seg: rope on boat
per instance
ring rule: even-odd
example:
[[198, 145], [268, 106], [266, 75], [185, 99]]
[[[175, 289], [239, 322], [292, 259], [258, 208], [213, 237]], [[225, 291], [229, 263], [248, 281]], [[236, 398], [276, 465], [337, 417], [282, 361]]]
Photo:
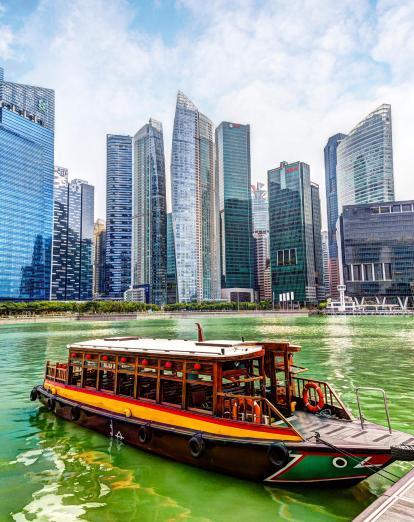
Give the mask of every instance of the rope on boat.
[[[326, 441], [321, 438], [319, 432], [315, 432], [315, 435], [311, 436], [310, 439], [314, 437], [316, 441], [324, 444], [338, 452], [346, 456], [359, 464], [360, 461], [350, 453], [347, 452]], [[366, 465], [367, 468], [376, 473], [382, 477], [394, 483], [402, 478], [385, 469], [379, 470], [371, 465]], [[396, 479], [395, 481], [391, 478], [387, 476], [382, 474], [382, 472], [388, 473], [388, 474]]]

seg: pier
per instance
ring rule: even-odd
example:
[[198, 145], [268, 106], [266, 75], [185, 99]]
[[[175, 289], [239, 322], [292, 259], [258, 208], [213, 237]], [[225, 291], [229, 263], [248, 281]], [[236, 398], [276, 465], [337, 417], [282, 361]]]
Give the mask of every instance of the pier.
[[353, 522], [395, 522], [410, 521], [414, 520], [414, 467], [410, 472], [405, 475], [381, 496], [377, 499], [359, 515], [355, 518]]

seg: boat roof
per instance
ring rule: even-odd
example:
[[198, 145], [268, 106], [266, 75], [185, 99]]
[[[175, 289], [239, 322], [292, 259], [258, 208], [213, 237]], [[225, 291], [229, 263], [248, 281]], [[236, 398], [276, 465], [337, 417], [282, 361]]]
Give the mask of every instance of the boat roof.
[[132, 337], [114, 337], [84, 341], [68, 345], [69, 349], [90, 349], [109, 352], [151, 353], [161, 355], [171, 355], [226, 358], [224, 357], [238, 357], [253, 354], [262, 350], [263, 346], [254, 342], [237, 341], [229, 340], [217, 340], [200, 342], [191, 340], [156, 339]]

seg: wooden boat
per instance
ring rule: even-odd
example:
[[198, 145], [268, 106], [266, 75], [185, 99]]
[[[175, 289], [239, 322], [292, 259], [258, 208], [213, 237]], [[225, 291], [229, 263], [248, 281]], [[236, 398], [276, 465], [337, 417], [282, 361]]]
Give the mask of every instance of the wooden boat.
[[305, 369], [294, 365], [293, 356], [301, 347], [286, 342], [206, 341], [199, 325], [199, 341], [118, 337], [93, 340], [70, 345], [67, 363], [47, 363], [44, 384], [32, 389], [31, 400], [39, 399], [51, 411], [61, 417], [147, 451], [196, 466], [268, 484], [338, 483], [353, 484], [370, 476], [396, 460], [412, 460], [414, 456], [413, 436], [390, 429], [354, 418], [331, 386], [327, 382], [303, 377]]

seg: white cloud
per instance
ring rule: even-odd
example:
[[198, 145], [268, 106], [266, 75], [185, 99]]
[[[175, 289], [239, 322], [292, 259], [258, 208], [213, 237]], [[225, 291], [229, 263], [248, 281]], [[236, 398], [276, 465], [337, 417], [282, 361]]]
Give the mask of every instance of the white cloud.
[[97, 216], [104, 216], [105, 172], [105, 133], [134, 133], [152, 116], [164, 123], [167, 167], [170, 162], [170, 149], [176, 91], [179, 87], [217, 124], [226, 119], [252, 124], [252, 179], [266, 181], [266, 171], [283, 161], [303, 160], [311, 164], [311, 175], [324, 192], [323, 148], [329, 136], [337, 132], [347, 132], [364, 116], [382, 102], [391, 102], [393, 106], [395, 164], [397, 195], [414, 198], [414, 184], [410, 166], [414, 164], [409, 139], [414, 113], [412, 81], [414, 54], [414, 8], [411, 2], [383, 0], [375, 10], [369, 0], [346, 0], [339, 2], [320, 0], [203, 2], [199, 0], [180, 0], [178, 7], [191, 12], [191, 20], [177, 33], [172, 47], [167, 47], [162, 38], [145, 34], [145, 20], [140, 20], [141, 13], [125, 0], [55, 1], [43, 0], [19, 36], [26, 50], [26, 60], [33, 66], [21, 80], [56, 88], [56, 162], [69, 168], [71, 176], [84, 178], [96, 185]]

